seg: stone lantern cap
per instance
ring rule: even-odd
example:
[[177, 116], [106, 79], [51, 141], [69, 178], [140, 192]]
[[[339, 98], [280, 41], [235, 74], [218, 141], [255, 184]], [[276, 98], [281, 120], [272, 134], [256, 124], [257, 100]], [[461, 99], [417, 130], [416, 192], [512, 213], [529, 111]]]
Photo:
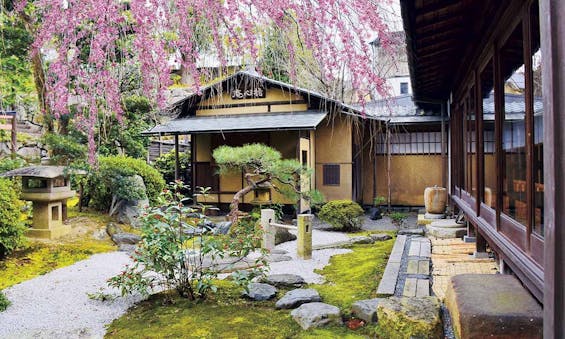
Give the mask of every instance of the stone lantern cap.
[[67, 177], [72, 174], [85, 175], [87, 172], [83, 170], [69, 168], [64, 166], [31, 166], [12, 170], [2, 174], [0, 176], [5, 177], [31, 177], [38, 178], [53, 179], [59, 177]]

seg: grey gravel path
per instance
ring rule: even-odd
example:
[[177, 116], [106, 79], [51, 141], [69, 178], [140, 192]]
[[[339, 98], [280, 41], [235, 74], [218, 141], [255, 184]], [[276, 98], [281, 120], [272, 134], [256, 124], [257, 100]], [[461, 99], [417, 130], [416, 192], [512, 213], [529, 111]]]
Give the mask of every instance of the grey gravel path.
[[107, 288], [106, 280], [120, 272], [126, 264], [131, 263], [128, 255], [122, 252], [113, 252], [94, 255], [87, 259], [70, 266], [55, 270], [45, 275], [24, 282], [3, 291], [12, 303], [6, 311], [0, 313], [0, 338], [103, 338], [105, 331], [105, 326], [123, 314], [136, 302], [141, 300], [141, 296], [133, 296], [117, 299], [112, 302], [103, 302], [89, 299], [87, 293], [97, 292], [101, 288]]

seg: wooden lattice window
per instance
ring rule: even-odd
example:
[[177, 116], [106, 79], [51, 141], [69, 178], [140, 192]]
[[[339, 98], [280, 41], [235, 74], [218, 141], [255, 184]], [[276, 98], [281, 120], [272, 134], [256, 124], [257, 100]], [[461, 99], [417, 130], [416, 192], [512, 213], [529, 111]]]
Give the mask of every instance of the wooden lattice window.
[[340, 165], [338, 164], [327, 164], [323, 165], [323, 185], [334, 186], [339, 186], [340, 184]]

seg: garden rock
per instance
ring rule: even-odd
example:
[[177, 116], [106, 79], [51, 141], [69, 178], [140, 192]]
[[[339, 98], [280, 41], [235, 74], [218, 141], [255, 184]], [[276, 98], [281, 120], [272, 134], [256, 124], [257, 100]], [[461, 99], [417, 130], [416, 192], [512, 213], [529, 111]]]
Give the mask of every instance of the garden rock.
[[378, 208], [374, 207], [370, 209], [369, 213], [370, 217], [368, 217], [372, 220], [377, 220], [382, 219], [382, 213], [380, 208]]
[[307, 330], [311, 328], [325, 326], [333, 323], [336, 324], [342, 324], [341, 317], [339, 308], [335, 306], [319, 302], [302, 304], [300, 307], [292, 311], [291, 315], [296, 322], [305, 330]]
[[272, 254], [288, 254], [288, 251], [281, 249], [273, 249], [269, 252]]
[[101, 241], [107, 239], [108, 235], [105, 229], [101, 228], [93, 232], [92, 237], [93, 239]]
[[392, 237], [390, 235], [386, 234], [371, 234], [370, 236], [375, 242], [384, 241], [392, 239]]
[[226, 221], [224, 222], [220, 222], [216, 224], [216, 226], [213, 231], [214, 234], [228, 234], [229, 231], [232, 225], [232, 222], [230, 221]]
[[137, 247], [136, 245], [130, 244], [120, 244], [118, 247], [118, 251], [122, 252], [131, 253], [135, 251]]
[[281, 229], [277, 228], [276, 230], [275, 237], [275, 245], [278, 245], [285, 242], [292, 241], [297, 239], [296, 235], [291, 233], [287, 230], [285, 229]]
[[266, 260], [269, 262], [274, 262], [291, 261], [292, 259], [293, 258], [287, 255], [275, 254], [274, 254], [270, 254], [266, 256]]
[[440, 301], [435, 297], [392, 297], [380, 300], [377, 307], [377, 315], [379, 326], [383, 332], [384, 337], [397, 337], [438, 338], [442, 337], [443, 329], [440, 311]]
[[378, 305], [382, 298], [376, 298], [372, 299], [362, 300], [355, 302], [352, 306], [352, 313], [358, 318], [363, 320], [368, 323], [377, 322], [377, 309]]
[[305, 284], [304, 278], [298, 275], [292, 274], [273, 274], [275, 275], [270, 275], [265, 278], [265, 282], [269, 284], [273, 285], [277, 287], [300, 287]]
[[248, 291], [243, 291], [242, 296], [255, 301], [262, 301], [272, 299], [277, 294], [277, 289], [273, 286], [268, 284], [262, 283], [252, 283], [248, 285]]
[[112, 236], [119, 233], [124, 233], [124, 232], [120, 226], [112, 222], [111, 222], [107, 224], [106, 228], [106, 232], [110, 237], [114, 237]]
[[134, 245], [141, 241], [141, 237], [139, 235], [128, 233], [117, 233], [112, 236], [112, 241], [118, 245], [127, 244]]
[[400, 235], [418, 235], [423, 236], [425, 233], [423, 229], [421, 228], [416, 228], [412, 229], [403, 229], [399, 230], [397, 234]]
[[129, 200], [124, 202], [119, 208], [117, 212], [117, 218], [118, 222], [131, 225], [137, 228], [139, 224], [138, 219], [145, 207], [149, 205], [149, 201], [146, 199], [141, 200]]
[[275, 307], [277, 309], [290, 309], [295, 308], [303, 304], [315, 302], [320, 302], [321, 298], [319, 294], [316, 290], [312, 289], [296, 289], [288, 292], [279, 300], [276, 302]]
[[367, 236], [355, 236], [357, 237], [352, 237], [350, 240], [352, 244], [373, 244], [374, 242], [374, 241], [371, 237]]

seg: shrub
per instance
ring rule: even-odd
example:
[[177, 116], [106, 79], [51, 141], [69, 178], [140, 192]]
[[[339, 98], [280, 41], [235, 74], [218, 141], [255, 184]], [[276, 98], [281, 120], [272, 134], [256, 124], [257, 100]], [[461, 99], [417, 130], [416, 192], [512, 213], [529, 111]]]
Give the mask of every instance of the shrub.
[[51, 152], [51, 161], [58, 165], [69, 165], [86, 161], [87, 147], [78, 140], [71, 136], [48, 133], [43, 136], [42, 141]]
[[14, 183], [9, 179], [0, 178], [0, 258], [4, 257], [10, 253], [22, 243], [24, 239], [25, 225], [20, 219], [21, 209], [23, 203], [18, 199], [18, 193], [16, 189], [14, 189]]
[[350, 200], [335, 200], [327, 203], [322, 207], [318, 215], [320, 219], [330, 224], [334, 230], [347, 231], [359, 230], [362, 221], [361, 217], [365, 211], [356, 203]]
[[[162, 206], [150, 209], [140, 217], [142, 235], [142, 239], [132, 257], [134, 263], [126, 268], [121, 274], [110, 279], [109, 285], [120, 289], [123, 295], [135, 292], [139, 292], [145, 295], [149, 294], [152, 289], [159, 286], [165, 289], [176, 289], [180, 296], [191, 299], [204, 299], [209, 292], [217, 290], [214, 280], [218, 275], [218, 268], [213, 265], [206, 264], [225, 257], [246, 257], [253, 249], [260, 236], [249, 236], [247, 227], [253, 228], [253, 224], [247, 225], [241, 229], [241, 234], [234, 234], [230, 236], [216, 237], [195, 234], [194, 229], [206, 222], [204, 215], [193, 216], [197, 210], [184, 206], [186, 199], [180, 193], [185, 186], [181, 182], [176, 182], [171, 190], [165, 190], [160, 200]], [[239, 282], [247, 284], [245, 276], [241, 274]], [[257, 264], [267, 265], [264, 259], [259, 258]]]
[[398, 212], [392, 212], [394, 213], [390, 213], [389, 216], [393, 223], [394, 224], [398, 227], [402, 227], [404, 223], [407, 216], [407, 214], [406, 213]]
[[[167, 183], [173, 182], [175, 179], [175, 152], [173, 148], [170, 152], [163, 154], [154, 161], [154, 166], [163, 176]], [[179, 152], [179, 158], [180, 166], [179, 171], [181, 174], [187, 172], [190, 167], [190, 163], [191, 159], [190, 154], [190, 150], [185, 152]]]
[[10, 304], [10, 302], [2, 292], [1, 290], [0, 293], [0, 312], [5, 311]]
[[166, 185], [160, 173], [145, 162], [144, 160], [131, 158], [123, 156], [110, 156], [99, 158], [99, 168], [90, 174], [87, 183], [87, 193], [90, 198], [89, 206], [99, 210], [107, 211], [109, 209], [115, 193], [115, 184], [120, 178], [133, 176], [137, 174], [142, 177], [146, 188], [146, 194], [151, 203], [155, 203], [160, 193]]
[[27, 164], [25, 160], [21, 158], [17, 158], [13, 159], [9, 157], [0, 160], [0, 173], [2, 173], [19, 168], [23, 167]]

